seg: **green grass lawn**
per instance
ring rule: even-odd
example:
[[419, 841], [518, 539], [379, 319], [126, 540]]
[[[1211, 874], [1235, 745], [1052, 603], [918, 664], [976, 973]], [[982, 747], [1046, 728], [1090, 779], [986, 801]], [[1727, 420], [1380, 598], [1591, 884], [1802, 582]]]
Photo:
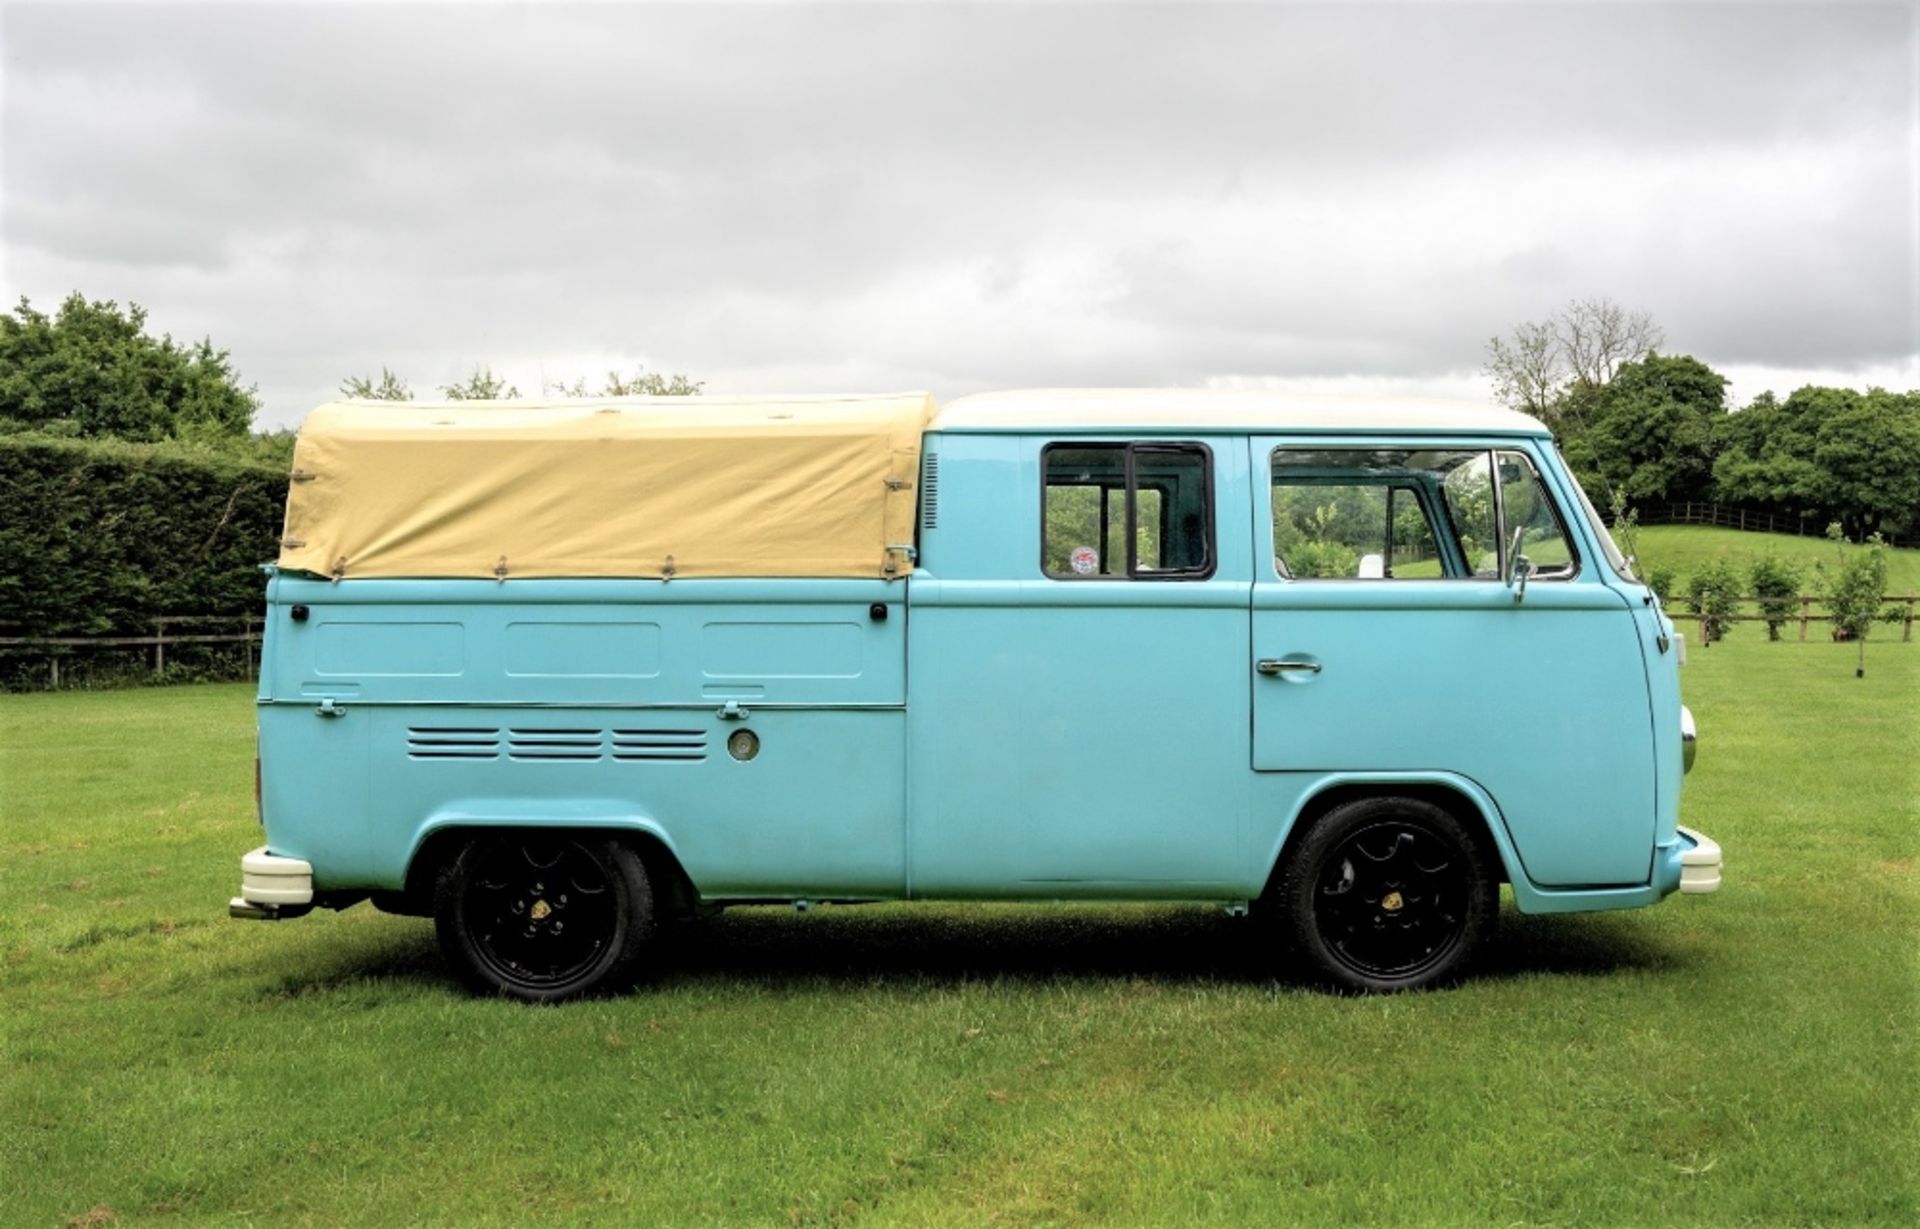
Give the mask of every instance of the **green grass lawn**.
[[730, 913], [684, 938], [650, 989], [620, 999], [538, 1009], [467, 998], [448, 981], [426, 923], [357, 910], [271, 925], [226, 920], [240, 852], [252, 845], [250, 689], [234, 686], [0, 697], [0, 1225], [768, 1224], [1833, 1225], [1920, 1220], [1916, 1008], [1920, 1006], [1920, 645], [1879, 647], [1856, 681], [1849, 647], [1737, 637], [1693, 657], [1684, 679], [1705, 738], [1684, 811], [1727, 849], [1724, 890], [1628, 914], [1530, 918], [1508, 913], [1481, 977], [1454, 991], [1383, 999], [1328, 998], [1268, 972], [1251, 927], [1207, 909], [914, 906]]
[[[1682, 578], [1692, 575], [1701, 565], [1716, 557], [1727, 557], [1744, 564], [1768, 552], [1801, 562], [1809, 572], [1816, 561], [1832, 567], [1840, 550], [1857, 551], [1861, 546], [1839, 547], [1824, 538], [1753, 532], [1706, 526], [1649, 526], [1638, 530], [1638, 555], [1644, 569], [1671, 568]], [[1901, 595], [1920, 590], [1920, 550], [1904, 548], [1887, 550], [1888, 594]], [[1812, 592], [1810, 584], [1802, 592]]]

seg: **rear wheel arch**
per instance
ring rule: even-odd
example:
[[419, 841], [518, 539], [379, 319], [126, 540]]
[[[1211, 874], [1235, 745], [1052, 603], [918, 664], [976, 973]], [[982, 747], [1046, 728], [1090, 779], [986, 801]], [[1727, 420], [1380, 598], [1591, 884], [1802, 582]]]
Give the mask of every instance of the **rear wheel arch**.
[[[631, 825], [568, 825], [502, 822], [479, 824], [451, 824], [430, 830], [418, 844], [408, 864], [402, 893], [376, 895], [376, 902], [384, 911], [430, 917], [436, 884], [444, 868], [475, 837], [533, 830], [547, 836], [580, 839], [615, 839], [631, 847], [641, 858], [656, 895], [656, 906], [662, 921], [694, 916], [699, 904], [699, 894], [674, 851], [655, 831]], [[385, 903], [377, 897], [390, 897]]]
[[645, 974], [657, 931], [655, 897], [649, 872], [633, 845], [607, 829], [578, 832], [557, 828], [490, 826], [455, 844], [458, 853], [441, 864], [433, 900], [434, 929], [450, 969], [473, 991], [527, 1002], [550, 1003], [628, 989]]

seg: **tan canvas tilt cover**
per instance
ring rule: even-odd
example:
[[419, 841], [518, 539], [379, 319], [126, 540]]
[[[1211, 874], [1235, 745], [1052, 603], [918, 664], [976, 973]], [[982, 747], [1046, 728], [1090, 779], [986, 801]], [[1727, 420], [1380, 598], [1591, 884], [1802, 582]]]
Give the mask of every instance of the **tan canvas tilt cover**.
[[348, 577], [880, 577], [901, 574], [910, 566], [901, 546], [913, 542], [919, 441], [935, 405], [927, 393], [865, 397], [734, 398], [707, 396], [491, 403], [331, 403], [312, 411], [298, 435], [279, 565], [285, 569]]

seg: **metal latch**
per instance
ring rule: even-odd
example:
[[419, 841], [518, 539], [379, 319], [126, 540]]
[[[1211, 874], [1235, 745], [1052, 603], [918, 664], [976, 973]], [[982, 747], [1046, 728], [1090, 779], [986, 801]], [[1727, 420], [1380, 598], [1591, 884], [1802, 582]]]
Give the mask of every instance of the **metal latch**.
[[317, 703], [315, 711], [317, 716], [324, 718], [337, 718], [346, 715], [346, 708], [342, 705], [337, 704], [333, 697], [324, 697]]
[[746, 707], [740, 704], [739, 700], [728, 700], [717, 710], [717, 716], [723, 720], [743, 720], [748, 717], [749, 713]]

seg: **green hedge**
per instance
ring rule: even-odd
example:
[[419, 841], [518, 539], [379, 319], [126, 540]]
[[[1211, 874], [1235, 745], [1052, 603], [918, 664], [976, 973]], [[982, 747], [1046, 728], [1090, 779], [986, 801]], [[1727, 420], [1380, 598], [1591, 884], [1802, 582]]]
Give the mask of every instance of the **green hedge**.
[[152, 616], [167, 614], [243, 615], [261, 609], [264, 582], [258, 566], [276, 556], [287, 485], [286, 470], [181, 445], [68, 439], [34, 435], [0, 435], [0, 636], [150, 633]]

